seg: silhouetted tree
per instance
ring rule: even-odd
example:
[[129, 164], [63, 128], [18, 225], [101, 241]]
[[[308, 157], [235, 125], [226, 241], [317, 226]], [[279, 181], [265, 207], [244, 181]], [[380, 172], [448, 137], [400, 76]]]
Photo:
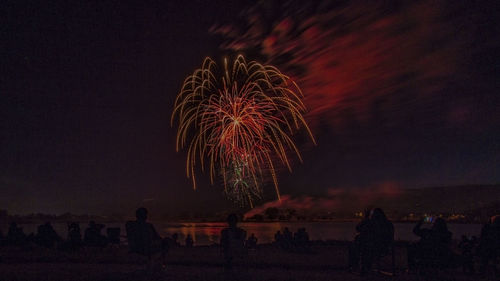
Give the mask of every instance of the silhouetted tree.
[[279, 213], [279, 209], [272, 207], [271, 208], [267, 208], [265, 211], [265, 215], [266, 215], [268, 219], [272, 220], [276, 220], [274, 219], [278, 218]]

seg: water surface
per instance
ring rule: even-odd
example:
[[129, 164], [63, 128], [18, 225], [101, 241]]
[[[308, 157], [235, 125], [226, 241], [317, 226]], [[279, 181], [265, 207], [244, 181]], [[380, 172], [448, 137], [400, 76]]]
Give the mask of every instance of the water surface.
[[[268, 222], [264, 223], [260, 222], [246, 222], [239, 225], [246, 230], [248, 234], [254, 233], [257, 238], [259, 243], [270, 243], [274, 238], [274, 234], [278, 231], [282, 231], [286, 227], [293, 232], [301, 227], [305, 227], [309, 235], [312, 240], [352, 240], [355, 235], [355, 226], [358, 222]], [[186, 237], [189, 233], [193, 238], [196, 245], [208, 245], [219, 242], [221, 230], [227, 225], [223, 223], [177, 222], [179, 223], [154, 222], [157, 232], [163, 237], [170, 236], [174, 233], [179, 234], [179, 242], [183, 244]], [[481, 228], [480, 224], [448, 224], [449, 229], [453, 234], [453, 239], [460, 239], [461, 235], [474, 236], [479, 236]], [[414, 224], [410, 223], [395, 223], [395, 240], [413, 241], [419, 238], [412, 233]], [[67, 223], [53, 223], [54, 228], [62, 237], [67, 238]], [[37, 225], [33, 224], [21, 224], [26, 234], [36, 231]], [[124, 223], [108, 223], [105, 227], [121, 227], [121, 235], [125, 235]], [[7, 225], [0, 225], [0, 228], [5, 235], [7, 231]], [[81, 223], [82, 235], [88, 223]]]

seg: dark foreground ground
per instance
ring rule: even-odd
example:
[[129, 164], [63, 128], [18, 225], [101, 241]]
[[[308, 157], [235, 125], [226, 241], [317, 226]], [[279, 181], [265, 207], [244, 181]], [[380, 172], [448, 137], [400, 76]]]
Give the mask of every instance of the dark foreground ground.
[[[405, 273], [406, 265], [406, 252], [403, 246], [398, 246], [395, 251], [397, 276], [388, 276], [381, 273], [373, 272], [364, 277], [348, 272], [346, 267], [347, 261], [347, 246], [344, 242], [328, 245], [318, 245], [311, 247], [310, 251], [301, 253], [281, 251], [269, 245], [263, 245], [258, 249], [250, 252], [247, 260], [239, 262], [232, 273], [225, 273], [222, 266], [223, 262], [219, 247], [196, 247], [189, 249], [183, 247], [172, 249], [167, 258], [167, 268], [162, 268], [159, 263], [150, 264], [144, 257], [128, 254], [126, 248], [84, 249], [76, 253], [66, 253], [58, 251], [36, 248], [22, 250], [14, 248], [6, 248], [0, 249], [0, 281], [20, 280], [87, 280], [129, 280], [133, 281], [152, 280], [211, 280], [281, 280], [285, 281], [300, 280], [340, 280], [344, 281], [353, 280], [496, 280], [492, 272], [484, 276], [475, 275], [471, 276], [465, 276], [460, 269], [446, 271], [426, 276], [421, 276]], [[390, 259], [384, 259], [379, 266], [384, 271], [390, 271]]]

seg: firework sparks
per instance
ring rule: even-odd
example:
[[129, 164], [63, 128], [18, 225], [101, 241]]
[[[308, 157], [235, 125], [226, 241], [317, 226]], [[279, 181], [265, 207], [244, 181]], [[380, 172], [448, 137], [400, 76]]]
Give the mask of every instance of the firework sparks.
[[301, 156], [291, 137], [299, 129], [304, 128], [314, 143], [314, 139], [302, 115], [306, 109], [301, 100], [302, 94], [296, 83], [273, 66], [263, 65], [253, 61], [248, 62], [240, 54], [230, 66], [225, 59], [221, 70], [212, 59], [206, 58], [201, 68], [196, 70], [191, 76], [187, 77], [176, 100], [171, 122], [178, 118], [176, 150], [187, 147], [187, 157], [186, 174], [191, 178], [196, 189], [195, 167], [198, 160], [202, 171], [208, 168], [212, 185], [217, 172], [222, 173], [226, 195], [236, 201], [249, 203], [251, 207], [254, 199], [260, 197], [261, 192], [260, 179], [270, 173], [279, 200], [279, 192], [276, 174], [276, 164], [280, 163], [292, 171], [288, 155], [289, 151], [294, 152], [301, 162]]

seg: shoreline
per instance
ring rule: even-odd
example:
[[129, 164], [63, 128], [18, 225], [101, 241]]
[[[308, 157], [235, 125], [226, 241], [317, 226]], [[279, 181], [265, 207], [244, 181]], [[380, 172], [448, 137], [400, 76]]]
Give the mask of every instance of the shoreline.
[[[81, 220], [34, 220], [12, 219], [7, 219], [0, 221], [0, 225], [7, 225], [11, 222], [15, 222], [18, 224], [42, 224], [47, 222], [54, 223], [63, 224], [76, 222], [79, 223], [86, 223], [93, 221], [97, 223], [116, 224], [125, 224], [128, 220], [101, 220], [97, 219]], [[251, 223], [260, 223], [264, 224], [283, 223], [295, 224], [308, 223], [353, 223], [360, 222], [362, 219], [347, 219], [343, 220], [339, 219], [340, 220], [268, 220], [264, 221], [248, 220], [241, 221], [240, 224]], [[150, 219], [149, 222], [155, 224], [155, 223], [168, 224], [227, 224], [227, 222], [222, 220], [206, 220], [208, 221], [200, 220], [160, 220]], [[480, 221], [447, 220], [447, 224], [454, 224], [475, 225], [482, 224]], [[416, 224], [420, 220], [389, 220], [393, 223], [404, 224]]]
[[[201, 281], [226, 280], [286, 281], [313, 280], [319, 281], [336, 280], [359, 280], [360, 276], [348, 272], [348, 242], [342, 241], [332, 241], [328, 243], [320, 243], [314, 240], [307, 251], [286, 251], [269, 244], [259, 244], [256, 250], [251, 250], [245, 259], [235, 260], [235, 270], [228, 277], [223, 268], [224, 261], [220, 246], [196, 246], [192, 248], [176, 247], [170, 250], [166, 257], [166, 268], [162, 268], [157, 257], [150, 263], [146, 257], [135, 254], [130, 254], [124, 245], [100, 249], [87, 247], [75, 252], [65, 252], [37, 247], [26, 250], [10, 247], [0, 248], [0, 280], [5, 281], [51, 280], [55, 281], [76, 280], [128, 281], [151, 280]], [[405, 243], [395, 242], [395, 269], [398, 274], [398, 280], [417, 280], [415, 275], [409, 275], [405, 273], [407, 267]], [[379, 269], [387, 272], [392, 271], [390, 257], [384, 257], [379, 265]], [[391, 278], [374, 272], [368, 280], [391, 280]], [[478, 280], [476, 279], [453, 279], [457, 280]], [[461, 273], [459, 269], [454, 272]], [[45, 276], [42, 280], [39, 276]]]

